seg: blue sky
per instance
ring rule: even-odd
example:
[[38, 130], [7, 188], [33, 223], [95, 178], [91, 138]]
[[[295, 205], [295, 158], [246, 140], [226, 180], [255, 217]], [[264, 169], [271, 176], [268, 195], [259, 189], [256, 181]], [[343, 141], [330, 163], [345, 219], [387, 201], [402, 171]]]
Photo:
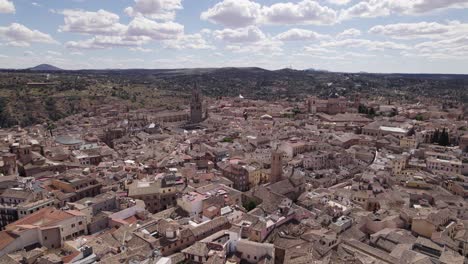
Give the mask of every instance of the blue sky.
[[312, 68], [339, 71], [450, 73], [468, 73], [468, 0], [232, 0], [0, 0], [0, 62], [3, 68], [26, 68], [42, 63], [49, 63], [65, 69], [221, 67], [231, 67], [256, 66], [271, 69], [290, 67], [298, 69]]

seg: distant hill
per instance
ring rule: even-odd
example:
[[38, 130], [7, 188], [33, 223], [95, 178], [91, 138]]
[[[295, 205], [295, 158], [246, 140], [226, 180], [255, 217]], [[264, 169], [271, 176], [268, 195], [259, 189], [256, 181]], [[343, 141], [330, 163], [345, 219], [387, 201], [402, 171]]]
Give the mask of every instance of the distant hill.
[[41, 64], [34, 67], [26, 69], [28, 70], [33, 71], [63, 71], [63, 69], [59, 68], [49, 64]]

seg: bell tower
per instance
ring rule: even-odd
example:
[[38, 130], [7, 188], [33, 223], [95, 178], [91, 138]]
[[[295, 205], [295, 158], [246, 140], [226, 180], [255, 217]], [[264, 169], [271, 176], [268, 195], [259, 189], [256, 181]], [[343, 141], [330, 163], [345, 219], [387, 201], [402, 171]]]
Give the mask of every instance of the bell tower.
[[198, 87], [196, 82], [192, 91], [192, 95], [190, 105], [190, 122], [194, 124], [199, 123], [203, 121], [202, 100], [201, 90]]
[[270, 179], [270, 183], [275, 183], [282, 180], [282, 175], [283, 171], [282, 166], [282, 152], [280, 152], [276, 150], [273, 150], [271, 156], [271, 166]]

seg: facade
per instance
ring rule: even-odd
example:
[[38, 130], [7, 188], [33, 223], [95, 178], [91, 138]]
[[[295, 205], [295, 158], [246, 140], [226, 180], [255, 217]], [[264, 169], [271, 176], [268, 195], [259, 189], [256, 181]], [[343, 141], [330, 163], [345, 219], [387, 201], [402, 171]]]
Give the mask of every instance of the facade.
[[320, 99], [314, 96], [309, 98], [307, 103], [309, 112], [312, 113], [324, 113], [328, 114], [333, 115], [340, 113], [345, 113], [350, 105], [352, 105], [352, 103], [348, 103], [346, 99], [341, 97], [339, 98]]
[[191, 117], [188, 113], [183, 111], [178, 111], [180, 112], [168, 112], [158, 113], [158, 114], [154, 116], [153, 120], [158, 123], [166, 123], [183, 122], [187, 121]]
[[17, 167], [16, 159], [16, 155], [9, 153], [7, 153], [2, 156], [3, 166], [0, 166], [0, 171], [3, 175], [7, 176], [8, 175], [17, 175], [18, 172]]
[[159, 179], [153, 182], [143, 181], [136, 181], [128, 187], [128, 196], [132, 198], [142, 200], [145, 204], [148, 211], [152, 213], [161, 212], [159, 211], [165, 210], [174, 206], [177, 204], [177, 198], [179, 193], [178, 185], [170, 183], [164, 179]]
[[318, 151], [320, 152], [309, 153], [304, 155], [303, 163], [303, 167], [306, 169], [315, 170], [326, 169], [330, 167], [331, 165], [331, 155], [326, 152], [322, 152]]
[[406, 137], [407, 137], [409, 132], [412, 127], [411, 125], [407, 124], [384, 122], [376, 121], [367, 125], [362, 128], [362, 134], [379, 138], [383, 137], [387, 135], [391, 135], [394, 136], [399, 139]]
[[460, 149], [464, 152], [468, 152], [468, 134], [464, 134], [466, 135], [461, 136], [459, 141], [459, 145]]
[[77, 201], [86, 197], [93, 197], [101, 193], [102, 185], [96, 179], [84, 177], [77, 177], [73, 178], [69, 177], [61, 177], [63, 178], [53, 179], [51, 183], [51, 187], [64, 193], [71, 194], [67, 202], [73, 202]]
[[53, 208], [44, 208], [7, 226], [5, 231], [0, 234], [2, 241], [0, 248], [0, 256], [21, 249], [34, 247], [38, 245], [52, 249], [56, 249], [62, 247], [65, 240], [73, 239], [87, 234], [86, 217], [78, 211], [65, 211]]
[[233, 182], [233, 187], [237, 190], [242, 191], [246, 191], [250, 189], [249, 175], [249, 171], [242, 165], [241, 164], [225, 163], [220, 166], [221, 173], [222, 171], [222, 176], [227, 178], [228, 179]]
[[456, 195], [460, 196], [464, 198], [468, 198], [468, 183], [456, 181], [448, 180], [449, 181], [444, 181], [442, 184], [443, 187], [451, 192]]
[[410, 155], [403, 154], [402, 155], [398, 155], [393, 159], [391, 161], [392, 174], [395, 175], [400, 175], [404, 169], [408, 166], [409, 156]]
[[435, 212], [430, 212], [430, 213], [413, 218], [412, 223], [411, 231], [416, 234], [423, 237], [430, 238], [436, 232], [444, 229], [450, 222], [451, 218], [450, 214], [447, 209], [446, 209]]
[[459, 160], [448, 160], [434, 157], [430, 157], [426, 159], [426, 165], [428, 169], [434, 172], [444, 172], [448, 173], [461, 174], [463, 166], [462, 162]]
[[416, 149], [418, 145], [418, 144], [417, 140], [415, 136], [410, 136], [412, 137], [406, 137], [400, 138], [400, 146], [407, 149]]
[[2, 229], [7, 225], [15, 221], [40, 210], [40, 209], [48, 207], [53, 207], [55, 204], [55, 200], [52, 198], [43, 198], [42, 195], [34, 194], [30, 190], [16, 189], [6, 189], [0, 196], [0, 229]]

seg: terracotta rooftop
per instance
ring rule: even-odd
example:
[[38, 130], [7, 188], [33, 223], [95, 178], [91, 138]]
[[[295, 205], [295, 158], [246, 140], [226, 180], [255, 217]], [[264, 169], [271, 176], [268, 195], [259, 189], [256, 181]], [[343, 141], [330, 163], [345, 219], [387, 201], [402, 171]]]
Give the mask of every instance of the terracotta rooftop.
[[7, 231], [1, 231], [0, 234], [0, 250], [2, 250], [12, 242], [16, 239], [16, 236]]
[[76, 214], [54, 208], [43, 208], [37, 212], [21, 219], [11, 224], [6, 227], [11, 227], [28, 225], [41, 227], [52, 226], [59, 222], [69, 218], [71, 218], [78, 214]]

